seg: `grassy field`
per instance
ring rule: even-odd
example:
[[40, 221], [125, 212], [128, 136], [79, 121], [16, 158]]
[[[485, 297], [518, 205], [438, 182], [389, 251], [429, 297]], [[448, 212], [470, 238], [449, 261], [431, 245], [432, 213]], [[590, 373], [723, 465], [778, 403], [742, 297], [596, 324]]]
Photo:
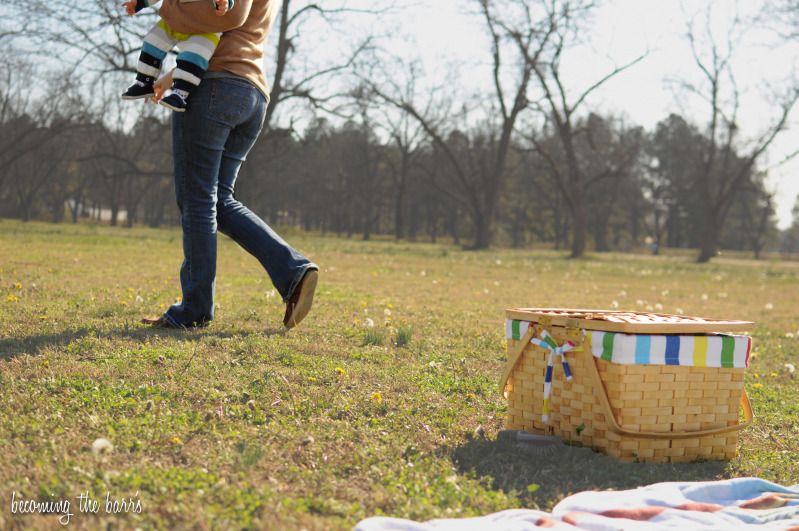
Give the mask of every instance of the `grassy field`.
[[[73, 527], [347, 529], [364, 517], [385, 514], [416, 519], [469, 516], [515, 507], [549, 508], [570, 491], [623, 488], [660, 481], [697, 480], [754, 475], [785, 484], [799, 484], [799, 386], [791, 367], [799, 364], [799, 264], [722, 259], [701, 267], [682, 257], [603, 255], [572, 262], [553, 252], [500, 250], [468, 253], [452, 246], [358, 241], [288, 233], [288, 239], [322, 267], [315, 309], [301, 327], [287, 334], [278, 333], [284, 307], [258, 263], [227, 239], [220, 239], [216, 321], [206, 329], [188, 332], [150, 330], [138, 324], [140, 317], [157, 315], [179, 296], [180, 233], [176, 231], [0, 222], [0, 526], [60, 528], [57, 516], [12, 516], [11, 499], [72, 500]], [[652, 310], [754, 320], [754, 356], [746, 381], [756, 413], [756, 424], [741, 435], [740, 456], [731, 462], [672, 465], [622, 464], [582, 448], [564, 448], [558, 455], [527, 453], [497, 439], [506, 407], [496, 388], [504, 360], [504, 308], [534, 305]], [[106, 514], [106, 497], [140, 501], [140, 510]], [[86, 493], [100, 503], [98, 513], [79, 512], [77, 496]], [[98, 438], [109, 439], [114, 448], [93, 453], [92, 444]]]

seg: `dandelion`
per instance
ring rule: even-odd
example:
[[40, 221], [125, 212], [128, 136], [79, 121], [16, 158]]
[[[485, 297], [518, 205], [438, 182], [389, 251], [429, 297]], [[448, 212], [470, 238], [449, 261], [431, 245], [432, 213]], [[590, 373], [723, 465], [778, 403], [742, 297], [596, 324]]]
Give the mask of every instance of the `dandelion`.
[[367, 328], [373, 328], [375, 325], [374, 319], [368, 318], [364, 321], [364, 326]]
[[341, 367], [337, 367], [336, 366], [335, 371], [339, 376], [344, 376], [346, 373], [345, 369], [344, 369]]
[[425, 276], [427, 275], [427, 272], [423, 270], [423, 271], [420, 272], [420, 275], [424, 277]]
[[18, 290], [21, 290], [23, 286], [22, 285], [22, 284], [18, 282], [14, 284], [14, 288]]
[[276, 295], [276, 291], [273, 289], [266, 293], [267, 300], [275, 297]]
[[18, 301], [19, 299], [20, 298], [13, 294], [9, 294], [6, 298], [6, 302], [11, 302], [13, 303]]
[[377, 404], [381, 404], [383, 400], [381, 393], [378, 391], [374, 391], [371, 396], [371, 400]]
[[389, 317], [393, 314], [392, 313], [391, 309], [387, 308], [385, 308], [383, 312], [384, 314], [384, 316]]
[[611, 308], [615, 308], [613, 309], [619, 308], [619, 302], [615, 300], [614, 299], [611, 303]]
[[764, 308], [766, 311], [770, 311], [773, 310], [774, 307], [772, 303], [767, 303], [764, 307]]
[[502, 261], [499, 259], [498, 258], [495, 262], [496, 265], [502, 265]]
[[306, 379], [310, 382], [316, 382], [318, 378], [311, 376]]
[[184, 444], [182, 440], [177, 436], [173, 436], [170, 440], [173, 444], [182, 446]]
[[785, 334], [785, 338], [792, 339], [795, 337], [795, 334], [791, 332], [789, 332]]
[[752, 384], [752, 388], [755, 389], [761, 389], [765, 386], [763, 384], [758, 382], [759, 383], [756, 383]]
[[794, 365], [790, 363], [786, 363], [784, 366], [790, 374], [794, 374], [796, 369]]
[[475, 393], [471, 392], [470, 392], [466, 394], [466, 398], [469, 400], [475, 400], [477, 397]]
[[109, 453], [113, 450], [114, 446], [108, 439], [104, 438], [98, 438], [93, 442], [91, 446], [91, 450], [93, 454], [98, 455], [102, 453]]
[[143, 303], [144, 299], [139, 295], [137, 295], [135, 301], [140, 304]]
[[703, 301], [707, 301], [709, 298], [707, 294], [705, 293], [704, 292], [701, 296], [701, 300]]

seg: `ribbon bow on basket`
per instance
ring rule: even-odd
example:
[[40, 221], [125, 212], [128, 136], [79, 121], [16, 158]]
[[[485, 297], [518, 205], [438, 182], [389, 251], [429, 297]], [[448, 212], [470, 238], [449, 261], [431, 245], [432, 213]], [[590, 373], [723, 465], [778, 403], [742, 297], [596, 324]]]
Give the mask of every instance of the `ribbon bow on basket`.
[[530, 343], [550, 351], [548, 357], [545, 378], [543, 401], [542, 422], [549, 422], [549, 404], [552, 387], [552, 381], [555, 359], [560, 356], [565, 376], [567, 381], [571, 381], [573, 377], [564, 353], [581, 350], [581, 348], [576, 346], [573, 342], [567, 341], [562, 345], [558, 346], [556, 342], [549, 332], [545, 330], [541, 334], [541, 339], [535, 338], [531, 338]]
[[540, 335], [541, 339], [535, 338], [537, 327], [530, 325], [510, 356], [500, 381], [499, 389], [505, 398], [509, 397], [512, 386], [509, 381], [512, 373], [516, 365], [521, 358], [528, 344], [533, 344], [549, 351], [545, 376], [544, 399], [542, 421], [549, 422], [549, 400], [551, 395], [553, 374], [555, 358], [560, 357], [567, 382], [572, 380], [572, 373], [564, 353], [582, 351], [584, 347], [578, 347], [570, 340], [559, 346], [551, 335], [546, 330], [542, 330]]

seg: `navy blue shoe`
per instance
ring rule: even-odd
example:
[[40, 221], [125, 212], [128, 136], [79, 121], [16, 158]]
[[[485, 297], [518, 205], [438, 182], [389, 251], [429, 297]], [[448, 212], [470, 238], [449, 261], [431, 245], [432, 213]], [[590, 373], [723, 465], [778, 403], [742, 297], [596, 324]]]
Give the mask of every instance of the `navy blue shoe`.
[[127, 89], [121, 96], [123, 100], [133, 100], [151, 97], [154, 96], [153, 84], [147, 84], [137, 81]]
[[160, 104], [176, 112], [185, 112], [187, 107], [187, 102], [186, 98], [176, 91], [173, 91], [172, 93], [160, 100]]

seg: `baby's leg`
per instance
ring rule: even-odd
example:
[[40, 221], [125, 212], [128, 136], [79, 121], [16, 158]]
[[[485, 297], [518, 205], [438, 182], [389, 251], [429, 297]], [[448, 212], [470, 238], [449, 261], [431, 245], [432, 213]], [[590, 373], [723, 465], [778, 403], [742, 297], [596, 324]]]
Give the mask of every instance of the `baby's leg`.
[[153, 96], [153, 83], [160, 73], [163, 60], [176, 43], [177, 39], [165, 21], [161, 19], [152, 28], [144, 39], [137, 66], [136, 83], [129, 88], [123, 95], [123, 99], [134, 99]]
[[173, 76], [173, 94], [162, 100], [165, 105], [177, 111], [185, 110], [186, 101], [195, 87], [199, 85], [204, 74], [208, 67], [209, 62], [219, 42], [221, 34], [209, 33], [191, 35], [179, 44], [180, 51], [177, 57], [175, 70]]

